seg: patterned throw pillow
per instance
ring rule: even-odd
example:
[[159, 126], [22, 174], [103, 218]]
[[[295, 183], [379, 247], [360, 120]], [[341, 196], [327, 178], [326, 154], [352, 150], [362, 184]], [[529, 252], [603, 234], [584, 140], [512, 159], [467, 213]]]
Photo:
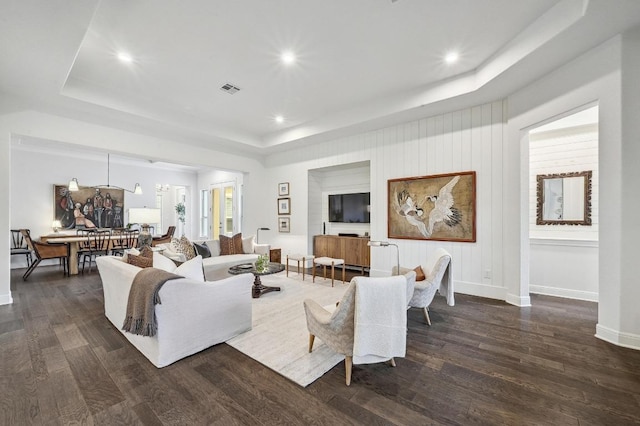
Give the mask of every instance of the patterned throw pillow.
[[185, 255], [186, 260], [190, 260], [196, 256], [195, 250], [192, 243], [188, 239], [184, 234], [180, 239], [175, 239], [177, 238], [172, 239], [172, 244], [174, 251]]
[[142, 268], [153, 267], [153, 252], [148, 246], [144, 246], [141, 251], [139, 255], [136, 255], [129, 253], [127, 257], [127, 263], [131, 264], [138, 267]]
[[223, 235], [220, 236], [220, 249], [221, 255], [244, 254], [242, 242], [242, 234], [238, 233], [232, 237], [227, 237]]

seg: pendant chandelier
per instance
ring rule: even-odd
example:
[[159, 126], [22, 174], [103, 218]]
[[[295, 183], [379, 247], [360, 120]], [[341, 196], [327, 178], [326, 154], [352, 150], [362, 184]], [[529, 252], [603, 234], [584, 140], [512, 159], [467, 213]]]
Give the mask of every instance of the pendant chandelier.
[[[136, 183], [134, 188], [135, 189], [131, 190], [117, 186], [110, 185], [110, 154], [107, 154], [107, 185], [95, 185], [92, 187], [101, 188], [111, 188], [120, 189], [137, 195], [141, 195], [143, 193], [140, 184]], [[68, 185], [68, 190], [71, 192], [79, 191], [79, 184], [77, 178], [73, 177], [70, 181]]]

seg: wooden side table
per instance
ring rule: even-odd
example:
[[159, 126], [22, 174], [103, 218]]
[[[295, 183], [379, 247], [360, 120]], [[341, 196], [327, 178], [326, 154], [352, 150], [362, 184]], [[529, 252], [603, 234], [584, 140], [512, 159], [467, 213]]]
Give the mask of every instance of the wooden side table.
[[272, 248], [274, 249], [270, 249], [270, 262], [281, 263], [281, 249], [279, 248]]

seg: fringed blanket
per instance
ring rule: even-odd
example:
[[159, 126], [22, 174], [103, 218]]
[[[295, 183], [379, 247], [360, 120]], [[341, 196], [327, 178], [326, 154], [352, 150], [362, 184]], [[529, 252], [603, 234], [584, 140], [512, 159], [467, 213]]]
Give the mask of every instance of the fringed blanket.
[[161, 304], [159, 293], [160, 288], [169, 280], [183, 277], [160, 269], [152, 268], [144, 268], [136, 274], [130, 289], [125, 319], [122, 330], [135, 334], [145, 336], [154, 336], [157, 332], [157, 322], [155, 314], [155, 304]]

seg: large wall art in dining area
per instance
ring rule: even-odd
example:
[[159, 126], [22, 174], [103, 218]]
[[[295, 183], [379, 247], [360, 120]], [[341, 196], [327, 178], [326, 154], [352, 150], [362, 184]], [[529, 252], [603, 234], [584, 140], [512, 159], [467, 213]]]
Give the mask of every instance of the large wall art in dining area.
[[124, 190], [116, 188], [92, 187], [79, 187], [79, 191], [69, 191], [67, 185], [54, 185], [54, 220], [59, 220], [63, 229], [85, 228], [118, 228], [124, 226]]
[[388, 180], [388, 238], [470, 242], [476, 242], [475, 213], [475, 199], [476, 175], [475, 171], [426, 176], [392, 179]]

